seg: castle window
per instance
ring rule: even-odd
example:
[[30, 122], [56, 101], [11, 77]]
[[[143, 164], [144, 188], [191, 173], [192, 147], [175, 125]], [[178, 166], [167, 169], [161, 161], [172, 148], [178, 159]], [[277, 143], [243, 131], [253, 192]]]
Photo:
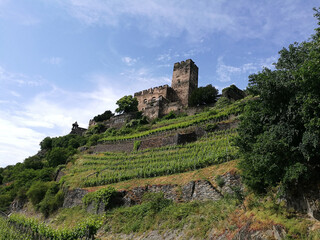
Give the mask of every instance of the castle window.
[[147, 103], [147, 99], [145, 99], [142, 101], [146, 104]]
[[152, 100], [150, 101], [155, 102], [156, 101], [156, 97], [152, 97]]
[[163, 98], [163, 96], [161, 94], [159, 97], [159, 100], [162, 100]]
[[146, 108], [142, 108], [142, 111], [146, 110], [144, 109]]
[[180, 79], [177, 80], [178, 84], [180, 84]]

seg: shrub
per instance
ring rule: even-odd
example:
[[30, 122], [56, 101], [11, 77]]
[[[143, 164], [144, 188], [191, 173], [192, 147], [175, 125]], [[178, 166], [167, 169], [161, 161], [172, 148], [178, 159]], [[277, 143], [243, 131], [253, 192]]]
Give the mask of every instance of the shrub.
[[36, 209], [38, 208], [38, 204], [43, 200], [49, 187], [47, 183], [39, 181], [33, 183], [29, 189], [26, 194], [28, 198]]
[[50, 188], [46, 193], [46, 194], [44, 198], [39, 204], [39, 209], [42, 214], [46, 217], [47, 217], [54, 212], [59, 209], [63, 205], [64, 195], [62, 190], [58, 191], [56, 194], [51, 191], [50, 192]]
[[199, 87], [199, 88], [194, 90], [191, 95], [189, 101], [191, 106], [207, 105], [208, 104], [215, 103], [217, 98], [218, 92], [218, 90], [210, 84], [205, 87]]
[[64, 148], [60, 147], [55, 147], [57, 148], [53, 148], [47, 155], [47, 157], [46, 157], [50, 167], [55, 167], [59, 165], [64, 164], [66, 163], [69, 156], [69, 155], [68, 151]]
[[172, 200], [166, 199], [164, 197], [164, 193], [160, 192], [161, 193], [145, 193], [143, 196], [142, 201], [143, 203], [147, 203], [150, 211], [154, 213], [156, 213], [167, 207], [171, 204], [172, 204]]
[[218, 186], [221, 188], [225, 185], [225, 181], [222, 177], [221, 175], [218, 175], [215, 179]]
[[99, 205], [99, 203], [104, 203], [106, 209], [113, 207], [113, 206], [115, 203], [113, 202], [114, 198], [116, 195], [117, 191], [112, 187], [107, 187], [109, 188], [104, 188], [99, 190], [95, 192], [91, 192], [85, 195], [82, 200], [85, 206], [87, 207], [89, 204], [94, 203], [96, 210], [98, 209]]

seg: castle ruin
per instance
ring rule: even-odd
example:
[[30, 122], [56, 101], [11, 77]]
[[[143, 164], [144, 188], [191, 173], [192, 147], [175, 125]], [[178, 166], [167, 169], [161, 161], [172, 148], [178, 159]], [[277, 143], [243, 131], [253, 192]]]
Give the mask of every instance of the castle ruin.
[[198, 68], [192, 60], [188, 58], [188, 60], [180, 62], [174, 64], [172, 80], [171, 87], [167, 85], [160, 86], [141, 91], [134, 94], [134, 96], [138, 101], [138, 110], [142, 112], [147, 117], [150, 119], [154, 119], [165, 115], [172, 111], [175, 112], [183, 112], [189, 105], [189, 100], [190, 96], [194, 90], [198, 88]]

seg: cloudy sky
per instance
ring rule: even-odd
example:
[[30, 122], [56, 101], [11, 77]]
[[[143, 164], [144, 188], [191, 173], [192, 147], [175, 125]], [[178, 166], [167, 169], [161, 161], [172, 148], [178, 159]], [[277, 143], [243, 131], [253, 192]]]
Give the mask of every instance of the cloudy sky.
[[320, 5], [317, 0], [241, 0], [203, 0], [199, 1], [183, 0], [17, 0], [0, 0], [0, 167], [17, 163], [39, 151], [39, 142], [47, 136], [60, 136], [68, 133], [73, 122], [77, 121], [83, 127], [87, 127], [89, 119], [109, 109], [114, 111], [116, 100], [123, 96], [152, 87], [170, 83], [174, 63], [191, 58], [199, 68], [199, 86], [212, 84], [220, 90], [225, 87], [234, 84], [243, 89], [247, 86], [248, 75], [261, 70], [263, 66], [270, 67], [277, 59], [279, 50], [296, 41], [300, 42], [308, 39], [316, 26], [312, 8]]

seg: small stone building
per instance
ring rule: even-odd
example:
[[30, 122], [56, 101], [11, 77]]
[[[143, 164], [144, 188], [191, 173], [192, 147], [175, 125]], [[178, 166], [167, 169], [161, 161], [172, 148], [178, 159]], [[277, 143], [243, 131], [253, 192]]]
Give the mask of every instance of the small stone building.
[[154, 119], [165, 115], [172, 111], [177, 112], [181, 112], [189, 106], [189, 98], [193, 91], [198, 88], [198, 68], [192, 60], [188, 58], [188, 60], [180, 62], [174, 64], [172, 80], [171, 87], [167, 85], [152, 88], [135, 93], [134, 96], [138, 101], [138, 110], [144, 112], [142, 113], [150, 119]]

